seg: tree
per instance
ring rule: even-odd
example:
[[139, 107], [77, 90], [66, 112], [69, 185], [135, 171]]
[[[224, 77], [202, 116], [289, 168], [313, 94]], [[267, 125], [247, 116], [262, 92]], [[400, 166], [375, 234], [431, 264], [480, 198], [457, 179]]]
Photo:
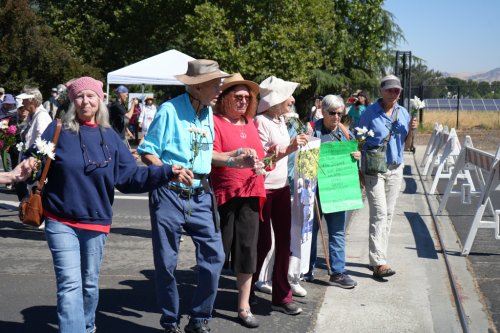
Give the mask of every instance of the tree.
[[42, 92], [47, 92], [55, 85], [70, 79], [82, 73], [93, 73], [97, 76], [98, 72], [95, 68], [85, 65], [70, 55], [61, 42], [55, 37], [51, 35], [51, 29], [40, 21], [26, 0], [4, 0], [0, 12], [0, 47], [2, 51], [0, 55], [0, 73], [1, 83], [8, 91], [18, 92], [26, 85], [39, 86]]

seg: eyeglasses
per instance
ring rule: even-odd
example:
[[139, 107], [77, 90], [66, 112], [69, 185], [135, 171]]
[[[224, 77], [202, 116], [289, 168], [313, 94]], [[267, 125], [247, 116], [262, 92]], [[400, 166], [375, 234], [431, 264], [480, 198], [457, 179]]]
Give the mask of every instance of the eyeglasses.
[[252, 100], [252, 96], [233, 95], [234, 99], [238, 102], [243, 102], [244, 99], [246, 103], [247, 102], [248, 102]]
[[95, 161], [90, 159], [89, 157], [87, 145], [83, 141], [81, 131], [79, 131], [80, 140], [86, 165], [85, 167], [86, 171], [90, 171], [98, 168], [102, 168], [107, 166], [112, 160], [108, 145], [104, 141], [103, 135], [101, 129], [99, 129], [101, 136], [101, 140], [100, 144], [103, 151], [104, 159], [103, 161]]
[[333, 116], [338, 115], [336, 116], [341, 117], [343, 114], [343, 112], [337, 112], [331, 111], [327, 111], [328, 114], [333, 117]]

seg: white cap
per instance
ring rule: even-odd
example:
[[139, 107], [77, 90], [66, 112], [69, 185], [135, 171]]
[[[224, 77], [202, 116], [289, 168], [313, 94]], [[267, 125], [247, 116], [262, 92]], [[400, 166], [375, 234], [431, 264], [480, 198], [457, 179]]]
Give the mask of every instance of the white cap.
[[35, 97], [34, 95], [30, 94], [23, 93], [21, 94], [16, 96], [16, 99], [24, 100], [25, 99], [31, 99]]

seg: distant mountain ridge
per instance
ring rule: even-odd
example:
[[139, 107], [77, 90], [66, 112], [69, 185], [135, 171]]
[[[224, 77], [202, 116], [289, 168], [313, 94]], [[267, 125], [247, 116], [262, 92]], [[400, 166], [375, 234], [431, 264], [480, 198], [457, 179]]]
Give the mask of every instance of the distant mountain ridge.
[[444, 72], [442, 73], [444, 77], [455, 77], [463, 80], [484, 81], [490, 82], [490, 83], [494, 81], [500, 81], [500, 67], [482, 73], [481, 72], [471, 73], [464, 72], [460, 73], [448, 73]]

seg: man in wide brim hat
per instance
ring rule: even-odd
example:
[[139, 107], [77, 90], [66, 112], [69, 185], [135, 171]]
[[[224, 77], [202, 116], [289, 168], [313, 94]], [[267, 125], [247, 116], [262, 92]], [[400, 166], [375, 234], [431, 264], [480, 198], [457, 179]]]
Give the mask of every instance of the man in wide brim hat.
[[[183, 228], [187, 230], [197, 247], [196, 258], [199, 269], [198, 283], [190, 305], [191, 319], [185, 328], [185, 332], [208, 332], [213, 306], [217, 292], [219, 279], [225, 257], [216, 212], [215, 199], [208, 185], [208, 176], [211, 170], [212, 155], [214, 138], [214, 126], [212, 106], [214, 106], [220, 93], [221, 79], [231, 76], [221, 71], [217, 61], [201, 59], [190, 61], [186, 73], [174, 76], [186, 86], [186, 92], [162, 104], [157, 111], [142, 144], [136, 149], [146, 164], [160, 165], [164, 163], [173, 164], [173, 172], [185, 168], [189, 179], [175, 178], [168, 184], [150, 192], [150, 211], [152, 227], [153, 246], [158, 302], [161, 307], [162, 316], [160, 322], [167, 332], [178, 332], [179, 300], [174, 272], [177, 265], [179, 242]], [[191, 183], [190, 188], [181, 183]]]
[[186, 73], [184, 74], [175, 75], [175, 78], [186, 85], [194, 85], [210, 81], [215, 79], [219, 79], [229, 77], [230, 75], [219, 70], [219, 65], [216, 61], [204, 59], [188, 61], [188, 68]]

